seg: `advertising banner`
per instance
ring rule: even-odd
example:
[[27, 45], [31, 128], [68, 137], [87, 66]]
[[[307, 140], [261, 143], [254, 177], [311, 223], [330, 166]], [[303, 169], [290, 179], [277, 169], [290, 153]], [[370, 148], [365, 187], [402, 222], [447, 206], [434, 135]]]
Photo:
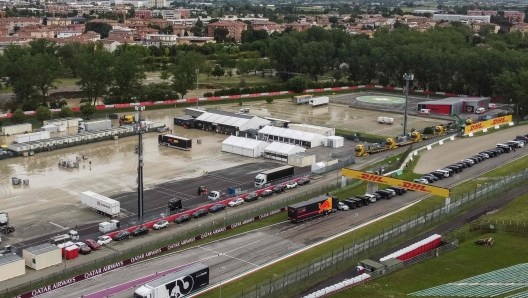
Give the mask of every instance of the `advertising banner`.
[[352, 178], [358, 179], [369, 182], [374, 182], [387, 185], [401, 187], [410, 190], [418, 191], [440, 196], [445, 197], [449, 197], [449, 189], [427, 185], [422, 184], [393, 178], [389, 177], [381, 176], [369, 173], [362, 172], [343, 168], [342, 171], [342, 175]]
[[512, 115], [509, 115], [501, 117], [495, 118], [477, 123], [471, 125], [467, 125], [464, 130], [464, 134], [466, 135], [470, 133], [472, 133], [485, 129], [505, 124], [512, 122]]

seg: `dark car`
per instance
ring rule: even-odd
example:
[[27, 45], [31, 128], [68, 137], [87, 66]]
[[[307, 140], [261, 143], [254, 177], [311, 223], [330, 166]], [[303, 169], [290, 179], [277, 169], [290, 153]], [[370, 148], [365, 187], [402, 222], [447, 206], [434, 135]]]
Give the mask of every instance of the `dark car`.
[[458, 173], [462, 171], [462, 167], [461, 169], [460, 167], [451, 165], [452, 166], [447, 166], [446, 169], [451, 169], [454, 173]]
[[220, 211], [224, 210], [226, 206], [223, 204], [216, 204], [210, 208], [209, 211], [211, 213], [219, 212]]
[[100, 244], [95, 241], [91, 239], [88, 239], [83, 242], [92, 250], [96, 250], [100, 248], [101, 246]]
[[404, 194], [408, 191], [404, 188], [403, 188], [395, 186], [390, 186], [392, 187], [388, 187], [388, 189], [391, 189], [395, 191], [397, 193], [395, 194], [402, 195]]
[[118, 233], [118, 234], [114, 236], [113, 240], [115, 241], [119, 241], [129, 239], [131, 236], [130, 232], [129, 232], [125, 230]]
[[0, 232], [4, 233], [2, 234], [6, 234], [10, 233], [15, 232], [15, 227], [8, 225], [4, 226], [3, 225], [0, 229]]
[[435, 180], [433, 181], [437, 181], [441, 179], [440, 178], [432, 174], [428, 173], [423, 175], [424, 176], [429, 176]]
[[460, 162], [452, 164], [455, 166], [459, 166], [463, 168], [463, 169], [468, 167], [466, 163], [462, 162]]
[[300, 186], [305, 185], [310, 183], [310, 179], [308, 177], [304, 177], [302, 178], [296, 183]]
[[260, 196], [264, 198], [265, 197], [269, 197], [273, 195], [274, 194], [273, 190], [266, 190], [262, 192]]
[[91, 249], [85, 243], [79, 242], [74, 244], [78, 247], [78, 252], [81, 254], [86, 255], [91, 253]]
[[174, 223], [180, 224], [184, 222], [192, 220], [191, 219], [191, 215], [187, 214], [184, 214], [174, 220]]
[[342, 202], [350, 208], [348, 209], [354, 209], [359, 208], [364, 205], [361, 199], [355, 198], [351, 197], [353, 198], [344, 199], [346, 200], [340, 201]]
[[377, 194], [383, 199], [387, 199], [387, 200], [392, 198], [392, 193], [388, 192], [390, 191], [383, 190], [379, 190], [374, 193]]
[[207, 215], [208, 212], [207, 209], [200, 209], [198, 210], [192, 214], [192, 218], [197, 218], [202, 217], [206, 215]]
[[449, 175], [450, 177], [454, 175], [454, 173], [455, 173], [453, 169], [447, 168], [442, 168], [444, 169], [440, 169], [448, 172], [449, 172]]
[[253, 192], [253, 193], [248, 194], [244, 199], [245, 202], [248, 202], [257, 200], [259, 196], [258, 195], [258, 194]]
[[430, 183], [434, 183], [435, 179], [432, 177], [428, 175], [424, 175], [419, 179], [424, 179], [428, 181]]
[[515, 141], [523, 141], [525, 144], [528, 143], [528, 137], [524, 136], [517, 136], [515, 139]]
[[436, 172], [432, 172], [428, 174], [433, 175], [438, 178], [441, 179], [445, 178], [445, 175], [443, 173], [435, 171]]
[[147, 234], [149, 233], [149, 229], [145, 226], [140, 226], [142, 227], [139, 227], [132, 232], [132, 236], [138, 236], [142, 235]]
[[521, 148], [521, 144], [517, 143], [519, 142], [512, 141], [508, 141], [507, 143], [506, 141], [506, 145], [507, 145], [513, 148]]
[[285, 191], [286, 187], [285, 185], [280, 184], [278, 185], [273, 188], [273, 192], [276, 193], [281, 193]]

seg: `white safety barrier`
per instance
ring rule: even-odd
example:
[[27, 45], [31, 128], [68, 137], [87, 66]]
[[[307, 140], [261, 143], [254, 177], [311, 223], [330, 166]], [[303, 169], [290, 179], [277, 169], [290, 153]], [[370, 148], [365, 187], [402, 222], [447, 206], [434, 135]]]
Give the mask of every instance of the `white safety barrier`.
[[381, 258], [379, 262], [385, 261], [389, 259], [398, 259], [404, 261], [411, 258], [429, 251], [439, 246], [441, 242], [441, 236], [437, 234], [434, 234], [420, 241], [409, 246], [399, 250], [387, 256]]
[[364, 273], [351, 279], [346, 280], [337, 284], [327, 287], [305, 296], [302, 298], [311, 298], [324, 297], [327, 295], [341, 291], [351, 287], [369, 280], [371, 276], [368, 274]]

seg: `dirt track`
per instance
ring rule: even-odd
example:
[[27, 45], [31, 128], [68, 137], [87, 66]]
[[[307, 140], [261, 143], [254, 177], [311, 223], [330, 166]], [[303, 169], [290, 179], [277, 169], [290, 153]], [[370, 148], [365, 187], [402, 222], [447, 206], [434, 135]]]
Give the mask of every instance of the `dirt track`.
[[[431, 172], [463, 159], [471, 156], [484, 150], [494, 148], [497, 143], [502, 143], [513, 139], [519, 135], [524, 135], [528, 133], [528, 127], [524, 126], [517, 126], [505, 130], [482, 136], [462, 139], [457, 140], [453, 142], [445, 142], [442, 146], [436, 147], [432, 150], [420, 154], [420, 158], [418, 163], [415, 167], [414, 171], [421, 174]], [[519, 150], [528, 150], [528, 148], [522, 148]]]

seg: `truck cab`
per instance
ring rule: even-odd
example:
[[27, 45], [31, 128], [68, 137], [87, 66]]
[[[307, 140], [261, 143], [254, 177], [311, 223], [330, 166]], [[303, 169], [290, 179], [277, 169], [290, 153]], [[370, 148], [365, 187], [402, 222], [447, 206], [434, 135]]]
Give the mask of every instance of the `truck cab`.
[[208, 194], [208, 200], [212, 202], [215, 202], [220, 200], [221, 195], [219, 191], [210, 191]]
[[52, 237], [50, 243], [54, 245], [56, 245], [70, 241], [75, 241], [79, 240], [79, 236], [77, 231], [73, 230], [69, 230], [68, 234], [57, 235], [57, 236]]
[[153, 298], [152, 295], [152, 290], [148, 288], [143, 285], [144, 286], [139, 287], [134, 293], [134, 298]]
[[260, 187], [264, 186], [267, 182], [267, 176], [263, 174], [259, 174], [255, 177], [254, 181], [255, 187]]

